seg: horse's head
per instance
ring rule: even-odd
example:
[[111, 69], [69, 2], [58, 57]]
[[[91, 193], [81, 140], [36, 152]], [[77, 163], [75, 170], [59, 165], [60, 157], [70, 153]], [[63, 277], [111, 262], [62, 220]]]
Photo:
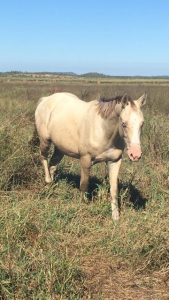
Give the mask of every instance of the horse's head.
[[141, 152], [140, 137], [141, 131], [144, 121], [143, 114], [141, 110], [141, 107], [145, 104], [147, 95], [145, 94], [140, 97], [140, 98], [136, 100], [130, 101], [124, 96], [121, 102], [122, 104], [122, 109], [120, 115], [120, 132], [121, 136], [123, 136], [125, 143], [127, 147], [127, 153], [129, 157], [132, 161], [137, 161], [141, 158], [142, 150]]

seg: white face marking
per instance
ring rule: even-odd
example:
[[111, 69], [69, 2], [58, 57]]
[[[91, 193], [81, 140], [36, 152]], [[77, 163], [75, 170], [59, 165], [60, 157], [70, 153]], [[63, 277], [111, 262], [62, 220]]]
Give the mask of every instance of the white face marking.
[[121, 114], [121, 119], [122, 129], [127, 148], [131, 147], [132, 145], [136, 145], [140, 146], [140, 137], [141, 129], [143, 122], [143, 115], [140, 109], [136, 108], [132, 108], [131, 104], [128, 104], [124, 109]]
[[140, 145], [140, 141], [141, 125], [141, 121], [138, 115], [138, 113], [137, 113], [133, 111], [134, 112], [131, 112], [129, 120], [129, 130], [128, 134], [129, 134], [130, 143], [131, 145], [136, 144]]

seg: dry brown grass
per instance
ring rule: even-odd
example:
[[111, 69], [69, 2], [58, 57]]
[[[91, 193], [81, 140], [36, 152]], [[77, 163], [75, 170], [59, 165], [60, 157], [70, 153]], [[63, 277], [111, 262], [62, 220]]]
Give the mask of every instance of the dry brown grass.
[[[158, 300], [169, 299], [169, 244], [168, 239], [169, 217], [169, 192], [168, 188], [169, 166], [168, 154], [169, 124], [168, 116], [169, 86], [159, 86], [128, 84], [122, 85], [113, 83], [113, 85], [96, 84], [63, 82], [58, 84], [52, 81], [24, 81], [13, 82], [1, 82], [0, 89], [0, 134], [1, 152], [0, 157], [1, 167], [0, 192], [1, 206], [0, 210], [1, 260], [1, 299], [116, 299], [123, 300], [147, 299]], [[38, 148], [32, 150], [28, 141], [32, 138], [33, 126], [33, 114], [37, 99], [41, 96], [49, 93], [56, 85], [63, 90], [73, 92], [88, 100], [96, 97], [100, 94], [107, 97], [125, 92], [132, 96], [139, 96], [146, 90], [149, 96], [145, 115], [146, 119], [142, 142], [144, 156], [138, 164], [132, 164], [125, 157], [120, 174], [119, 197], [121, 204], [121, 218], [118, 224], [112, 223], [109, 199], [109, 186], [108, 181], [105, 177], [105, 166], [101, 164], [93, 168], [90, 189], [93, 193], [90, 202], [81, 202], [79, 190], [79, 166], [77, 161], [66, 157], [59, 167], [59, 174], [55, 183], [48, 186], [44, 185], [44, 175], [39, 161]]]

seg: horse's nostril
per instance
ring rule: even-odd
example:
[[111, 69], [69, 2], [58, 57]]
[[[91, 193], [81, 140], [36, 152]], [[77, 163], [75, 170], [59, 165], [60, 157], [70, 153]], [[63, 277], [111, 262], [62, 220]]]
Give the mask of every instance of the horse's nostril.
[[128, 153], [129, 157], [132, 161], [138, 161], [141, 157], [141, 153], [137, 154], [139, 153], [134, 153], [133, 151], [129, 151]]

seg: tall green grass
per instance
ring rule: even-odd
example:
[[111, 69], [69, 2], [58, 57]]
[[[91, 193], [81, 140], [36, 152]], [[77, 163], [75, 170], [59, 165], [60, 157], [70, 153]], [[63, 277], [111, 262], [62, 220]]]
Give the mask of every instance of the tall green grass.
[[61, 163], [55, 183], [50, 185], [44, 185], [44, 175], [39, 159], [38, 147], [32, 150], [29, 142], [32, 136], [34, 125], [34, 111], [37, 101], [40, 96], [49, 94], [55, 87], [52, 81], [42, 83], [12, 82], [1, 83], [0, 90], [0, 196], [1, 202], [0, 215], [1, 255], [0, 259], [1, 293], [1, 299], [137, 299], [168, 299], [169, 281], [169, 243], [168, 239], [169, 217], [169, 191], [168, 187], [169, 169], [169, 121], [168, 116], [169, 90], [168, 86], [120, 85], [77, 85], [69, 83], [59, 84], [60, 89], [73, 92], [88, 101], [100, 94], [107, 96], [121, 94], [125, 92], [134, 97], [138, 97], [146, 90], [148, 94], [147, 105], [144, 110], [145, 122], [142, 139], [143, 157], [138, 163], [130, 163], [125, 155], [120, 173], [119, 188], [119, 200], [121, 204], [121, 217], [118, 224], [114, 224], [111, 217], [109, 186], [104, 164], [98, 165], [92, 168], [90, 186], [91, 196], [89, 201], [82, 202], [78, 188], [79, 184], [79, 166], [78, 161], [65, 157]]

